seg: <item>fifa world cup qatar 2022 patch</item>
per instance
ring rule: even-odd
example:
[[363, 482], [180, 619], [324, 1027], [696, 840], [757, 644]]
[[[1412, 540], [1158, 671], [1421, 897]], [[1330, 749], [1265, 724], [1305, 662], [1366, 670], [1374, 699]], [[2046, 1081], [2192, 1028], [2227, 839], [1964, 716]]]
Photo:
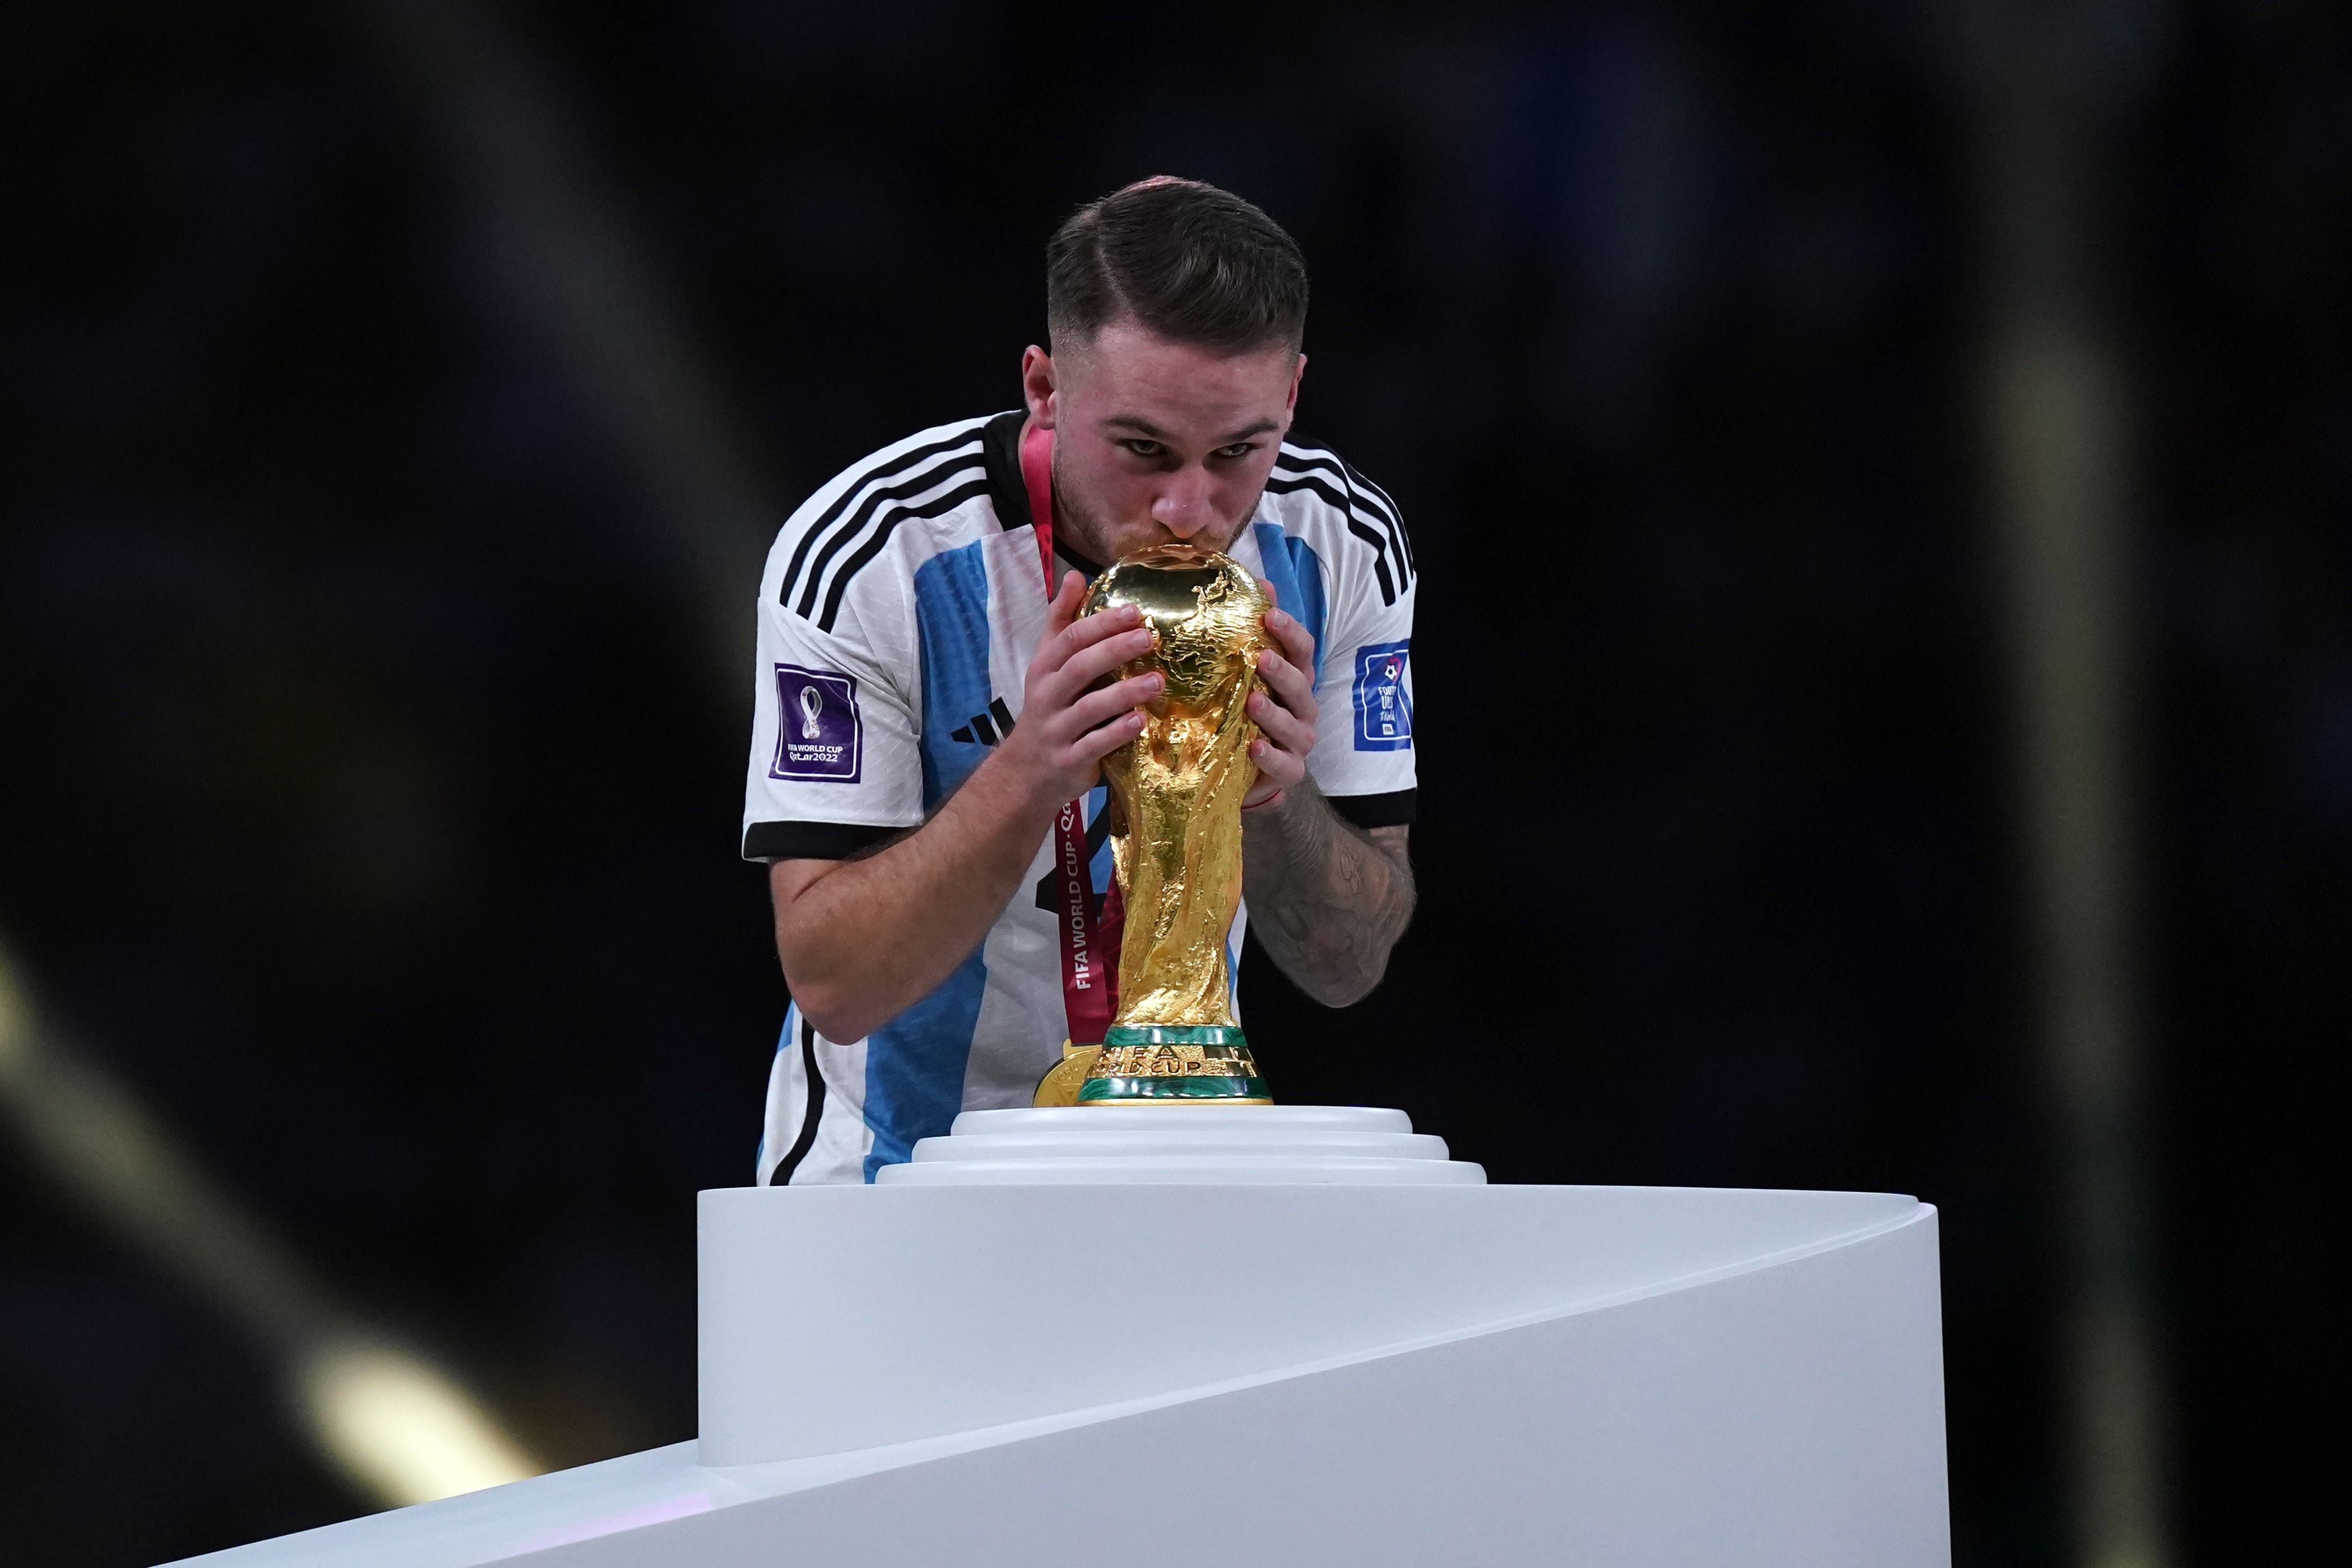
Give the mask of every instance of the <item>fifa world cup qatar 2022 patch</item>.
[[1410, 638], [1394, 642], [1366, 646], [1357, 648], [1353, 690], [1355, 751], [1405, 751], [1412, 746], [1412, 704], [1402, 682], [1410, 651]]
[[778, 698], [778, 741], [771, 777], [815, 782], [857, 783], [862, 767], [862, 721], [858, 711], [856, 678], [840, 673], [779, 663], [774, 668]]

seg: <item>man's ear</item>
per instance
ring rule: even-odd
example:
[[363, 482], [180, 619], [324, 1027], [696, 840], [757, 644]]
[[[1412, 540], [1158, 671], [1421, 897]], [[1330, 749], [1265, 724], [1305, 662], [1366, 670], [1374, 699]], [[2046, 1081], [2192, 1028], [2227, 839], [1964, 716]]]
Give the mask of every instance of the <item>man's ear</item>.
[[1051, 355], [1043, 348], [1034, 344], [1024, 350], [1022, 367], [1024, 397], [1032, 422], [1039, 428], [1054, 428], [1057, 411], [1057, 387], [1056, 368]]
[[1307, 356], [1301, 352], [1297, 354], [1292, 381], [1290, 384], [1286, 405], [1286, 411], [1295, 414], [1299, 389], [1307, 364]]

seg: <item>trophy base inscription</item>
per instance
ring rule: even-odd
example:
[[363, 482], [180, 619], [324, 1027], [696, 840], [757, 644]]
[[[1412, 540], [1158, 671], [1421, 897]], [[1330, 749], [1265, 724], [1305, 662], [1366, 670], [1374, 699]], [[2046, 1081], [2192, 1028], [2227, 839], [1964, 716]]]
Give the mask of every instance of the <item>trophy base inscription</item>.
[[1270, 1104], [1274, 1103], [1240, 1027], [1229, 1026], [1113, 1026], [1087, 1071], [1075, 1100], [1077, 1105], [1166, 1104]]

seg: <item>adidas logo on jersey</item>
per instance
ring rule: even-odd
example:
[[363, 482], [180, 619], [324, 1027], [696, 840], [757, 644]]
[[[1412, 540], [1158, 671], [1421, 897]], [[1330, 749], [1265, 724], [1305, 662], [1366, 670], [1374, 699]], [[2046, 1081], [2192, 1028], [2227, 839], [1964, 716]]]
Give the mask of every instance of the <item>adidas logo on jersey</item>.
[[952, 740], [994, 745], [1013, 728], [1014, 719], [1002, 698], [992, 698], [988, 711], [972, 716], [965, 724], [950, 732]]

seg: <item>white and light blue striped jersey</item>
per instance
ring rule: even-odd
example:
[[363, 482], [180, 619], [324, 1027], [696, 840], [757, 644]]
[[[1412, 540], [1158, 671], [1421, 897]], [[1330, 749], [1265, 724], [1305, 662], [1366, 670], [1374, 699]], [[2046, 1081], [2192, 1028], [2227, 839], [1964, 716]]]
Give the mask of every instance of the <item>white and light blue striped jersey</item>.
[[[742, 854], [751, 860], [849, 858], [920, 824], [1019, 720], [1025, 671], [1044, 631], [1048, 600], [1016, 451], [1024, 416], [1019, 410], [925, 430], [855, 465], [814, 493], [781, 529], [760, 589], [755, 718], [748, 766]], [[979, 947], [932, 993], [860, 1041], [826, 1039], [791, 1007], [772, 1072], [756, 1178], [763, 1184], [868, 1182], [880, 1165], [907, 1160], [915, 1140], [945, 1133], [959, 1110], [1026, 1105], [1066, 1037], [1049, 834], [1041, 839], [1028, 879]], [[1309, 772], [1342, 815], [1364, 827], [1412, 821], [1415, 784], [1410, 644], [1416, 575], [1410, 544], [1391, 500], [1329, 450], [1296, 437], [1286, 441], [1252, 519], [1229, 549], [1314, 636], [1320, 720]], [[1096, 898], [1112, 876], [1101, 787], [1086, 803]], [[1228, 941], [1237, 961], [1245, 910]]]

